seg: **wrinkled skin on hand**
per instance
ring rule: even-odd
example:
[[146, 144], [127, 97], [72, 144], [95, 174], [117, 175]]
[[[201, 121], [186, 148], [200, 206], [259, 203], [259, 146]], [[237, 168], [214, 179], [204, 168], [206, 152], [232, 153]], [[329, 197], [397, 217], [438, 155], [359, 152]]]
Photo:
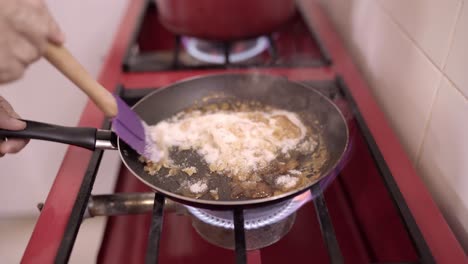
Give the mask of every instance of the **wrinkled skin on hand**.
[[10, 82], [20, 78], [28, 65], [37, 60], [43, 55], [48, 42], [59, 44], [63, 43], [64, 37], [56, 22], [50, 14], [44, 0], [0, 0], [0, 83]]
[[[19, 116], [13, 109], [11, 105], [4, 98], [0, 96], [0, 129], [15, 130], [21, 130], [26, 127], [26, 123], [22, 121], [18, 120]], [[0, 157], [6, 154], [11, 153], [16, 153], [25, 147], [29, 140], [21, 139], [0, 139]]]

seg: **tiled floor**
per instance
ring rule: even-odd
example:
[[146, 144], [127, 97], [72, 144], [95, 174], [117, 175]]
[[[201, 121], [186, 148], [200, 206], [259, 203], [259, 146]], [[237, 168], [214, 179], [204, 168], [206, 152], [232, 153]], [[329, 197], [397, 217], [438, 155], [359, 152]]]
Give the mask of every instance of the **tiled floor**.
[[[36, 220], [35, 218], [20, 218], [16, 219], [0, 219], [0, 263], [19, 263], [21, 258], [35, 224]], [[72, 264], [95, 263], [98, 249], [101, 242], [102, 236], [104, 230], [106, 218], [94, 218], [85, 220], [82, 224], [69, 263]]]

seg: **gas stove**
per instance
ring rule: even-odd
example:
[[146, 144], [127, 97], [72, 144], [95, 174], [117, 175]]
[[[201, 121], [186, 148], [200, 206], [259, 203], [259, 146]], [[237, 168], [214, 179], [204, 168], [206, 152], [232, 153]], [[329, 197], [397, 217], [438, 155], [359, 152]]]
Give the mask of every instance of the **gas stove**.
[[[380, 153], [366, 127], [347, 88], [340, 78], [329, 80], [303, 80], [299, 82], [317, 90], [335, 102], [340, 108], [350, 127], [351, 143], [343, 169], [337, 173], [326, 178], [308, 192], [282, 203], [258, 209], [247, 209], [240, 213], [236, 211], [215, 211], [179, 205], [174, 215], [174, 206], [168, 205], [164, 196], [156, 194], [153, 214], [110, 218], [99, 255], [99, 263], [141, 263], [148, 259], [158, 260], [162, 263], [186, 262], [195, 263], [210, 263], [206, 255], [215, 256], [213, 263], [224, 260], [241, 263], [244, 255], [258, 254], [263, 263], [282, 263], [286, 261], [299, 261], [309, 256], [311, 248], [320, 249], [320, 253], [314, 252], [315, 258], [319, 263], [340, 263], [344, 261], [352, 263], [394, 262], [417, 263], [432, 263], [433, 258], [411, 215], [404, 213], [407, 206], [393, 180], [386, 164], [379, 159]], [[117, 193], [150, 192], [126, 168], [122, 168], [116, 188]], [[121, 87], [120, 94], [130, 105], [154, 89], [134, 89]], [[150, 233], [141, 232], [141, 237], [134, 233], [129, 233], [136, 225]], [[113, 252], [123, 252], [132, 245], [135, 251], [116, 257]], [[170, 254], [174, 250], [188, 250], [191, 254]], [[309, 231], [311, 238], [303, 235]], [[244, 237], [235, 236], [239, 231]], [[93, 206], [88, 206], [88, 210], [93, 211]], [[288, 253], [285, 257], [284, 250]]]
[[[350, 146], [340, 170], [326, 178], [306, 192], [282, 203], [254, 209], [215, 211], [180, 204], [152, 191], [121, 165], [114, 194], [92, 196], [91, 192], [103, 153], [102, 149], [91, 152], [70, 146], [46, 201], [41, 207], [41, 214], [23, 258], [23, 263], [67, 263], [82, 221], [88, 217], [109, 216], [96, 263], [277, 263], [313, 261], [320, 263], [463, 263], [466, 257], [415, 171], [383, 114], [372, 97], [369, 90], [317, 2], [313, 0], [298, 1], [296, 15], [278, 31], [266, 36], [230, 43], [216, 43], [184, 36], [174, 36], [158, 23], [155, 1], [136, 0], [131, 2], [100, 76], [100, 82], [106, 87], [112, 87], [130, 106], [152, 91], [186, 78], [215, 73], [259, 73], [279, 75], [317, 90], [335, 103], [346, 117], [350, 131]], [[88, 103], [78, 125], [110, 128], [110, 124], [92, 103]]]

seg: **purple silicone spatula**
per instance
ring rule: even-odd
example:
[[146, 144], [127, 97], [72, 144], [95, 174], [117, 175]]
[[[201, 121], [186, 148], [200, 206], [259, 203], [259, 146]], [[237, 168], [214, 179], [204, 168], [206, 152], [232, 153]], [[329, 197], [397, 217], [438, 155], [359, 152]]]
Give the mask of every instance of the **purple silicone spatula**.
[[160, 160], [160, 151], [157, 150], [156, 145], [151, 139], [147, 125], [120, 97], [113, 95], [95, 80], [71, 54], [65, 47], [48, 44], [45, 55], [46, 59], [79, 88], [104, 112], [106, 116], [112, 118], [113, 129], [117, 135], [131, 147], [140, 154], [151, 160], [156, 161]]

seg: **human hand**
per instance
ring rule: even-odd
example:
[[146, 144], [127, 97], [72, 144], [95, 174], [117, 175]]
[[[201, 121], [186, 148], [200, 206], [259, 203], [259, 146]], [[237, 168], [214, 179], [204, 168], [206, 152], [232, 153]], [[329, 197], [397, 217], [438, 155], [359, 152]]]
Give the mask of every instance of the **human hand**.
[[[13, 109], [9, 102], [5, 100], [1, 95], [0, 98], [0, 129], [15, 130], [21, 130], [26, 128], [26, 123], [20, 120], [18, 120], [19, 116]], [[6, 140], [0, 139], [0, 157], [1, 157], [8, 153], [16, 153], [25, 147], [29, 140], [21, 139], [8, 139]]]
[[62, 44], [64, 40], [63, 34], [55, 21], [50, 14], [44, 0], [0, 0], [0, 83], [16, 80], [22, 76], [27, 66], [41, 57], [45, 51], [47, 43], [51, 42], [58, 45]]

